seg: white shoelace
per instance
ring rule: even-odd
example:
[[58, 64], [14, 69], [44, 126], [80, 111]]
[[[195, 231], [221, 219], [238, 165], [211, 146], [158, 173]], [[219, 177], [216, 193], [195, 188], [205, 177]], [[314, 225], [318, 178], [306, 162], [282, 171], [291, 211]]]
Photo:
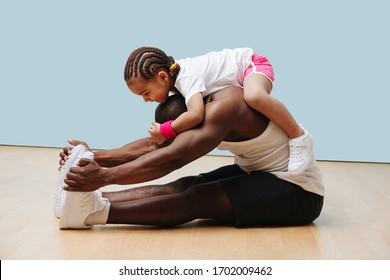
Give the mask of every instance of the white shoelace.
[[290, 146], [290, 160], [298, 161], [302, 159], [302, 151], [300, 146]]

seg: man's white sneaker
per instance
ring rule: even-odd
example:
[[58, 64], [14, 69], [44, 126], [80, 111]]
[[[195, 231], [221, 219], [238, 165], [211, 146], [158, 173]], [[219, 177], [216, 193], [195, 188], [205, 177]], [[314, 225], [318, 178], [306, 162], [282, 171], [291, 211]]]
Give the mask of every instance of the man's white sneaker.
[[68, 192], [65, 199], [61, 212], [61, 216], [59, 225], [61, 229], [87, 229], [92, 228], [93, 225], [87, 224], [87, 220], [90, 215], [94, 214], [94, 218], [95, 224], [105, 224], [107, 220], [109, 211], [110, 203], [107, 199], [102, 197], [102, 192], [99, 190], [91, 192]]
[[313, 154], [313, 143], [312, 136], [307, 130], [303, 128], [305, 133], [301, 136], [296, 138], [290, 139], [289, 143], [290, 149], [290, 154], [288, 168], [289, 173], [293, 175], [298, 175], [304, 172], [312, 160], [314, 159]]
[[72, 150], [72, 152], [67, 160], [60, 170], [54, 196], [53, 210], [55, 218], [60, 218], [61, 214], [61, 208], [63, 204], [66, 195], [66, 191], [62, 190], [65, 185], [64, 180], [71, 167], [75, 167], [81, 158], [86, 158], [93, 159], [93, 153], [86, 151], [84, 145], [76, 145]]

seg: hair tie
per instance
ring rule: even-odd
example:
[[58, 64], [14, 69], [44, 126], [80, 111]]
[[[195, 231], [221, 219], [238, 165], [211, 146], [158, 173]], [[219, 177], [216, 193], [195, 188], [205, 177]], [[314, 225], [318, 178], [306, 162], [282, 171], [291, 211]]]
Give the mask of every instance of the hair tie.
[[177, 63], [176, 61], [175, 63], [174, 63], [170, 66], [169, 70], [172, 70], [176, 67]]

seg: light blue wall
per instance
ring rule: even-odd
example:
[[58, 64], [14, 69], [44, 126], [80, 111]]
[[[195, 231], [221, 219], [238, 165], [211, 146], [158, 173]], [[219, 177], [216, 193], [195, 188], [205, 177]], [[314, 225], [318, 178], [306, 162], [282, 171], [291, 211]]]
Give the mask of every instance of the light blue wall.
[[315, 151], [318, 159], [327, 160], [390, 162], [389, 135], [389, 82], [390, 70], [389, 16], [390, 6], [387, 1], [320, 1], [204, 1], [123, 1], [90, 1], [17, 0], [0, 2], [0, 28], [1, 32], [0, 57], [0, 144], [59, 147], [66, 145], [66, 140], [71, 138], [86, 140], [93, 148], [110, 148], [120, 146], [146, 135], [156, 104], [146, 103], [129, 92], [123, 80], [123, 68], [130, 51], [142, 45], [157, 46], [176, 58], [199, 55], [212, 50], [248, 46], [269, 58], [275, 69], [277, 79], [272, 94], [286, 105], [298, 121], [306, 126], [315, 137]]

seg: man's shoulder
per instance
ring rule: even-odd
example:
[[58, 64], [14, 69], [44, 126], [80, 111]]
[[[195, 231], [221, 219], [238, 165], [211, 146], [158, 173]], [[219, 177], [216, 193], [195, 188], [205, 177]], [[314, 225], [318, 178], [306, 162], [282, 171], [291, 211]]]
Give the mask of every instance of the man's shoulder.
[[247, 105], [243, 97], [243, 90], [238, 87], [229, 87], [211, 95], [210, 101], [206, 105], [206, 114], [209, 114], [209, 117], [216, 118], [234, 119], [240, 116], [244, 109], [246, 111]]

